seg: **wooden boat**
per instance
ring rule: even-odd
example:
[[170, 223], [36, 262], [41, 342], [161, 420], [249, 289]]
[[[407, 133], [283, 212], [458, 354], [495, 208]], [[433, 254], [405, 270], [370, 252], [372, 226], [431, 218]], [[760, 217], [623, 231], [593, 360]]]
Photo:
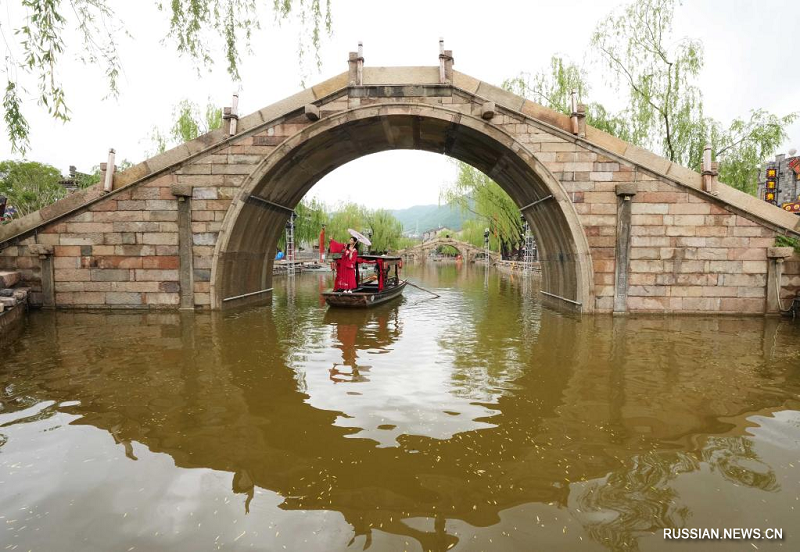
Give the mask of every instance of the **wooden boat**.
[[[351, 292], [333, 291], [321, 293], [328, 305], [333, 307], [366, 308], [381, 304], [401, 296], [406, 285], [406, 281], [400, 279], [400, 270], [402, 266], [402, 261], [401, 257], [382, 255], [364, 255], [357, 258], [356, 269], [357, 288]], [[368, 277], [362, 276], [362, 267], [373, 265], [373, 274]]]

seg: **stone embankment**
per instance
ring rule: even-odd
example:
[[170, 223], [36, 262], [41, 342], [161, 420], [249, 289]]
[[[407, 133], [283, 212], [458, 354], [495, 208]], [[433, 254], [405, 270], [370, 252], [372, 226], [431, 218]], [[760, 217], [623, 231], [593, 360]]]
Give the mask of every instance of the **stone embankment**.
[[29, 288], [23, 287], [15, 287], [20, 281], [20, 276], [19, 272], [13, 271], [0, 272], [0, 346], [4, 345], [14, 338], [19, 328], [21, 328], [24, 315], [27, 308]]
[[[522, 261], [504, 260], [499, 260], [492, 265], [499, 270], [506, 272], [524, 272], [527, 268], [526, 263]], [[536, 275], [541, 275], [541, 264], [535, 261], [530, 267], [531, 272]]]

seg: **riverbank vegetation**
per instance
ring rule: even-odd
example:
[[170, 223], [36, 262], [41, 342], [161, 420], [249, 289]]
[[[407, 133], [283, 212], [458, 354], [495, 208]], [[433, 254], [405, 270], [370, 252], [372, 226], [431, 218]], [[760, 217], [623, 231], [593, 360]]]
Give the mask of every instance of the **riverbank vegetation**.
[[[302, 200], [295, 209], [294, 230], [296, 243], [313, 245], [318, 243], [320, 233], [324, 225], [326, 242], [332, 238], [343, 243], [349, 239], [348, 229], [353, 229], [371, 238], [372, 245], [368, 250], [376, 252], [391, 252], [414, 244], [418, 242], [402, 236], [402, 224], [386, 209], [373, 209], [351, 202], [329, 206], [314, 198]], [[278, 248], [285, 249], [286, 238], [284, 234], [279, 240]]]

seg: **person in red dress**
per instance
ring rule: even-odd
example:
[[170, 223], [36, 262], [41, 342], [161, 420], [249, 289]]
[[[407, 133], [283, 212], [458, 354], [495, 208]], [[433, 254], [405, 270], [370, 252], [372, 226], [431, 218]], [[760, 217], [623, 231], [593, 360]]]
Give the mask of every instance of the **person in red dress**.
[[334, 287], [334, 291], [343, 291], [350, 294], [357, 286], [356, 281], [356, 264], [358, 256], [356, 238], [351, 237], [346, 245], [332, 240], [330, 242], [330, 249], [331, 253], [336, 253], [341, 252], [341, 258], [336, 261], [336, 277]]

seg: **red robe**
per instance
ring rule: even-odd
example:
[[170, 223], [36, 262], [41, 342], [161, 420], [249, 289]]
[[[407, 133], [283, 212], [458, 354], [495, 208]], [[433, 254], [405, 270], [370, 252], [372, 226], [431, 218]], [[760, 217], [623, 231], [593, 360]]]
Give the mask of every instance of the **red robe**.
[[348, 251], [345, 244], [330, 240], [330, 249], [331, 253], [341, 253], [342, 257], [336, 261], [336, 277], [334, 286], [334, 290], [343, 290], [354, 289], [357, 287], [356, 280], [356, 271], [357, 251]]

